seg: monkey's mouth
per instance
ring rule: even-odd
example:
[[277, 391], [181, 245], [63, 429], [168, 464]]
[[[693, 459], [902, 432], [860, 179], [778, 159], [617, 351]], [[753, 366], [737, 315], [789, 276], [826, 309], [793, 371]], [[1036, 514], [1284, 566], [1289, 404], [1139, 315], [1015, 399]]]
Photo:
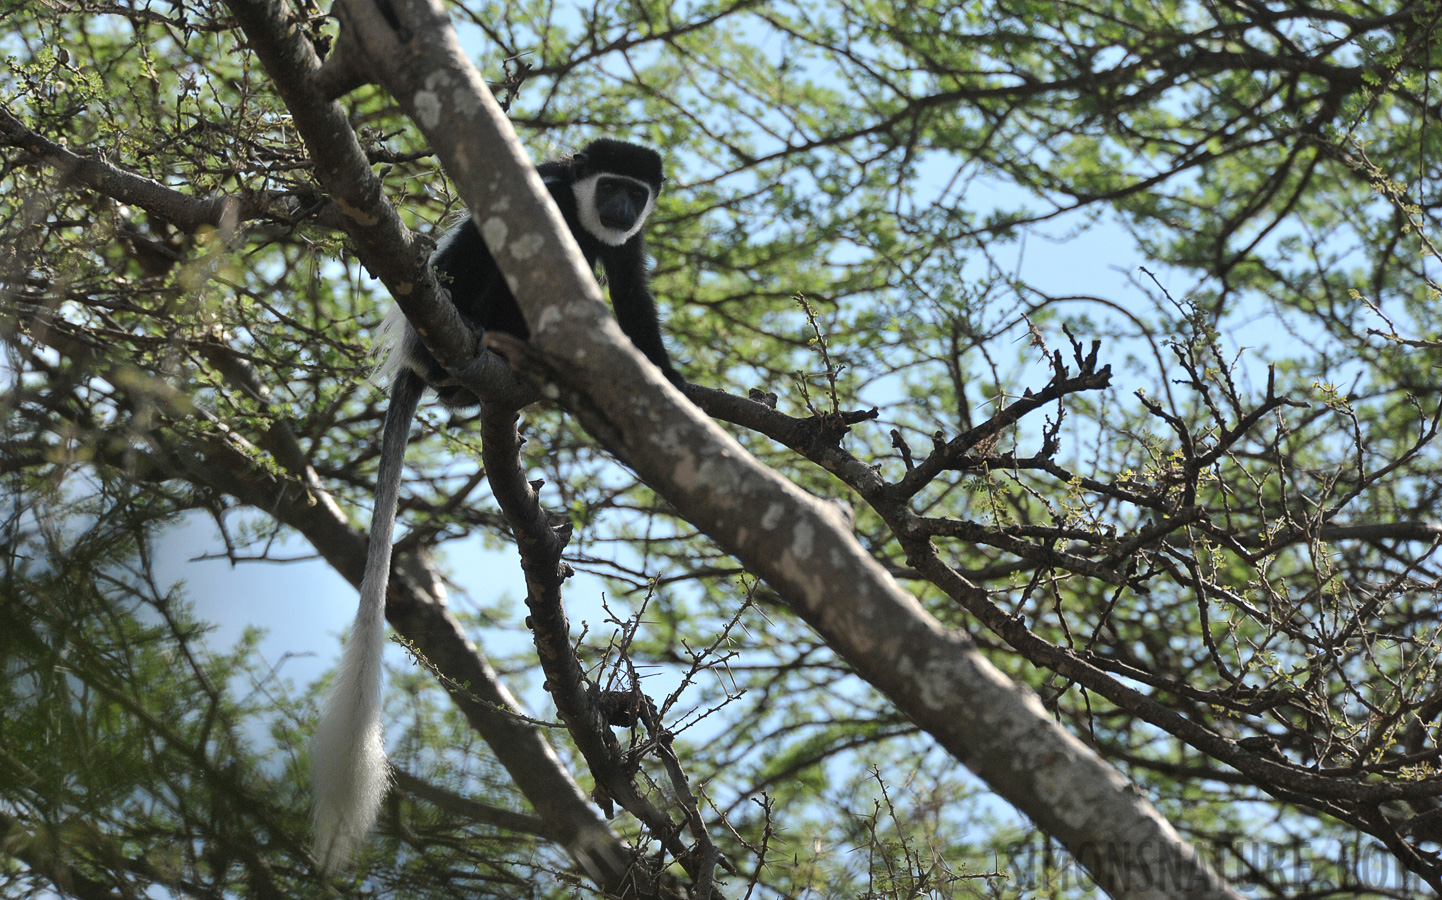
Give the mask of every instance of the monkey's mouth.
[[603, 211], [602, 209], [600, 217], [601, 222], [605, 227], [623, 231], [627, 231], [635, 225], [637, 216], [628, 212], [624, 213]]

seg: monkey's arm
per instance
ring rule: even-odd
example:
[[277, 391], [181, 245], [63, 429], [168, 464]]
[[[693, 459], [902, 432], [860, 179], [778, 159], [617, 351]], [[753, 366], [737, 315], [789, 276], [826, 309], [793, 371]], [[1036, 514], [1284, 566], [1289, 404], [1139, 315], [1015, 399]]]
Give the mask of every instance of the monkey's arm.
[[611, 300], [618, 324], [636, 347], [674, 384], [683, 385], [685, 380], [673, 367], [663, 341], [655, 300], [650, 289], [643, 241], [633, 240], [618, 248], [609, 249], [602, 257]]

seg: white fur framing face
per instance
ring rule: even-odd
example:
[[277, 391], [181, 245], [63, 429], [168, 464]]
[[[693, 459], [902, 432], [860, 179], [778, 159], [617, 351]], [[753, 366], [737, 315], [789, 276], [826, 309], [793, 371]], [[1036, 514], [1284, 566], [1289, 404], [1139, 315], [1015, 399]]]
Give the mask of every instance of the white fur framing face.
[[[655, 202], [655, 191], [641, 180], [610, 173], [598, 173], [576, 181], [572, 186], [577, 206], [578, 219], [585, 230], [606, 245], [621, 246], [641, 230], [653, 210]], [[601, 222], [596, 202], [597, 183], [602, 177], [627, 181], [645, 189], [649, 195], [644, 208], [630, 229], [623, 231], [608, 227]]]

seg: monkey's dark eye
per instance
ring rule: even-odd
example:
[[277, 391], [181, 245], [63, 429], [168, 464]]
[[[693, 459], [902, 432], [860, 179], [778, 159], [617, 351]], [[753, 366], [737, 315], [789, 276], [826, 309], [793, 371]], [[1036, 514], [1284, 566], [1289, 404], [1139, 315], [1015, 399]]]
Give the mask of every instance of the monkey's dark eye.
[[643, 185], [629, 179], [603, 177], [597, 181], [596, 196], [598, 205], [605, 205], [617, 199], [623, 199], [637, 209], [643, 208], [649, 199], [650, 191]]

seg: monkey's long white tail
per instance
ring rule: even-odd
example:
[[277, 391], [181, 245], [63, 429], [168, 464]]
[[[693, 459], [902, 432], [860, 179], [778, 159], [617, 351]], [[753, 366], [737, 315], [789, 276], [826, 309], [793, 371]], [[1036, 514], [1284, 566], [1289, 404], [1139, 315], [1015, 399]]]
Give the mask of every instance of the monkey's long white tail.
[[312, 742], [314, 851], [322, 871], [335, 872], [349, 863], [375, 821], [389, 781], [381, 718], [382, 656], [384, 645], [384, 613], [400, 479], [409, 430], [425, 383], [407, 369], [395, 376], [384, 429], [370, 539], [356, 620]]

